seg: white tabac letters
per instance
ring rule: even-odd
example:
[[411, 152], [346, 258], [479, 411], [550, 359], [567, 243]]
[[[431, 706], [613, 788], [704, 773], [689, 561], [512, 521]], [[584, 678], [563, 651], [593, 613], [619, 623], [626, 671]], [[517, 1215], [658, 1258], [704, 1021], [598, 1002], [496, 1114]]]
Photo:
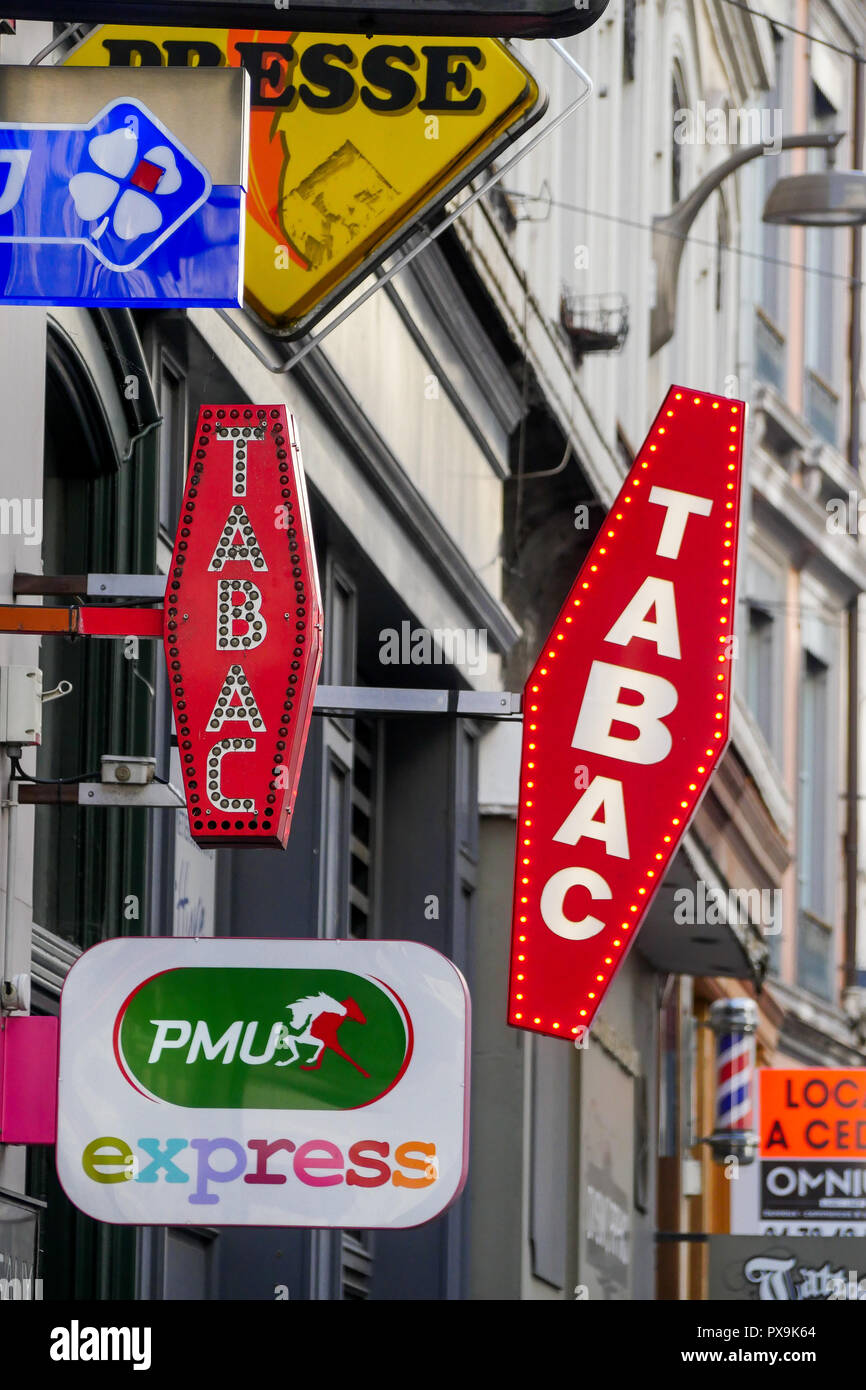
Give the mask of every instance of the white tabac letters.
[[[581, 837], [590, 837], [603, 841], [607, 855], [629, 859], [628, 840], [622, 783], [617, 780], [598, 775], [594, 778], [553, 838], [559, 842], [575, 846]], [[603, 808], [604, 820], [596, 820], [596, 812]]]
[[[649, 765], [662, 761], [668, 754], [672, 745], [671, 733], [662, 721], [677, 706], [678, 694], [674, 685], [663, 677], [595, 660], [589, 674], [572, 742], [573, 747], [634, 763]], [[631, 726], [638, 731], [638, 738], [623, 738], [610, 734], [614, 721]], [[642, 697], [640, 704], [619, 703], [622, 691], [634, 692]]]
[[[267, 623], [262, 613], [263, 596], [259, 587], [249, 580], [219, 579], [217, 583], [217, 650], [230, 650], [239, 646], [246, 650], [250, 650], [260, 645], [267, 635]], [[237, 626], [242, 621], [245, 625], [243, 633], [238, 633]]]
[[[660, 655], [680, 659], [681, 655], [674, 588], [672, 581], [648, 576], [608, 632], [605, 640], [626, 646], [637, 636], [654, 642]], [[656, 621], [647, 621], [647, 615], [654, 608]]]
[[688, 519], [690, 514], [709, 516], [713, 505], [712, 500], [707, 498], [661, 487], [653, 486], [649, 494], [649, 502], [666, 507], [666, 513], [656, 551], [657, 555], [664, 558], [677, 559]]
[[209, 572], [221, 570], [227, 562], [250, 562], [256, 570], [267, 571], [268, 567], [266, 563], [253, 526], [243, 506], [238, 503], [233, 506], [227, 518], [208, 568]]
[[253, 752], [255, 745], [254, 738], [236, 738], [223, 738], [209, 749], [208, 760], [207, 788], [209, 799], [214, 807], [225, 812], [233, 810], [244, 810], [256, 816], [257, 809], [253, 800], [249, 798], [231, 798], [224, 795], [221, 782], [222, 762], [227, 755]]
[[227, 722], [246, 722], [254, 732], [264, 732], [265, 725], [247, 676], [242, 666], [236, 663], [227, 673], [223, 684], [217, 697], [208, 725], [208, 729], [219, 730]]
[[587, 939], [597, 934], [605, 925], [599, 918], [588, 915], [577, 921], [567, 918], [564, 911], [565, 897], [572, 887], [584, 887], [593, 899], [600, 900], [610, 899], [612, 895], [610, 887], [602, 876], [591, 869], [579, 867], [569, 867], [558, 871], [551, 876], [543, 889], [540, 900], [540, 911], [546, 926], [558, 936], [575, 941]]

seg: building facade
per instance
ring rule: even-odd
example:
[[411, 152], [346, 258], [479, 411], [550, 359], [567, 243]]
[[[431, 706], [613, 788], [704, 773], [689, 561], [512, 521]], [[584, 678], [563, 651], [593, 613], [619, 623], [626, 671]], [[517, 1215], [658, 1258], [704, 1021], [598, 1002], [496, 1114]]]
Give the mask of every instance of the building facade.
[[[565, 46], [594, 79], [592, 100], [295, 368], [248, 315], [0, 308], [0, 492], [42, 503], [42, 533], [0, 536], [2, 602], [69, 602], [24, 596], [14, 576], [167, 573], [196, 413], [208, 401], [284, 402], [298, 418], [324, 599], [326, 684], [518, 691], [670, 382], [746, 399], [749, 411], [731, 745], [631, 952], [580, 1048], [504, 1026], [520, 740], [519, 721], [315, 716], [286, 853], [197, 849], [179, 812], [21, 804], [5, 756], [0, 890], [6, 909], [7, 975], [30, 974], [33, 1011], [56, 1013], [64, 973], [82, 949], [123, 934], [412, 938], [443, 950], [466, 974], [474, 1006], [470, 1176], [462, 1199], [432, 1224], [404, 1232], [109, 1228], [76, 1213], [58, 1187], [50, 1149], [0, 1148], [0, 1190], [43, 1203], [41, 1271], [45, 1298], [382, 1299], [698, 1299], [707, 1296], [706, 1245], [680, 1238], [730, 1230], [732, 1172], [710, 1160], [716, 1065], [706, 1014], [714, 998], [748, 995], [758, 1002], [761, 1065], [861, 1065], [863, 831], [856, 811], [862, 772], [860, 612], [866, 561], [858, 527], [861, 298], [858, 232], [770, 228], [760, 217], [773, 181], [825, 157], [816, 151], [769, 152], [732, 172], [709, 193], [683, 243], [671, 335], [660, 342], [659, 243], [651, 229], [743, 145], [810, 131], [842, 130], [838, 167], [862, 165], [862, 93], [849, 51], [866, 44], [866, 20], [855, 0], [766, 0], [776, 25], [718, 0], [613, 0], [601, 22]], [[24, 773], [55, 784], [93, 772], [104, 753], [155, 757], [159, 776], [180, 782], [165, 677], [153, 643], [1, 636], [4, 663], [39, 663], [47, 691], [68, 680], [72, 693], [45, 706], [42, 747], [22, 753]], [[579, 76], [549, 45], [516, 45], [558, 112], [579, 94]], [[27, 63], [66, 26], [24, 22], [0, 44], [0, 63]]]

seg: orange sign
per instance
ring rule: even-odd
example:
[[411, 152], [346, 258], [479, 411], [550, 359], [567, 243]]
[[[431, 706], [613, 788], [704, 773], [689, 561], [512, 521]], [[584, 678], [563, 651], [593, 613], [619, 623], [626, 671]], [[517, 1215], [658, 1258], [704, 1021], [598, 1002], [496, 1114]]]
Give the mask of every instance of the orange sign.
[[866, 1159], [866, 1069], [760, 1069], [760, 1158], [831, 1158]]

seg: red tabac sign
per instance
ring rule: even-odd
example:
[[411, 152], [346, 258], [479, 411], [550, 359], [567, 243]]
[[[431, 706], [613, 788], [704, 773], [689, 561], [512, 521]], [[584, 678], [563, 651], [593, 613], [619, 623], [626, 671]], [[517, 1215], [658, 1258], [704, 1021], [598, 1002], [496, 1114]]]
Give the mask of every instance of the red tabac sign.
[[321, 661], [322, 614], [304, 479], [294, 420], [283, 407], [212, 406], [201, 409], [166, 594], [165, 647], [192, 836], [201, 845], [224, 846], [235, 844], [285, 847]]
[[672, 386], [526, 683], [508, 1013], [509, 1024], [548, 1035], [572, 1038], [590, 1024], [635, 935], [725, 747], [728, 736], [739, 502], [745, 409], [744, 403]]

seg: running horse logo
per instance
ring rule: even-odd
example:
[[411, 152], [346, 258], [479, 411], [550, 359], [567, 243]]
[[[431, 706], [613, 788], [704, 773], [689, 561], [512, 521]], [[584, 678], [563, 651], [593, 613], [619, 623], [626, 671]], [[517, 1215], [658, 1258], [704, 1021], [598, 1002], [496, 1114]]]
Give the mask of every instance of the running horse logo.
[[348, 1062], [368, 1080], [370, 1075], [343, 1049], [338, 1039], [338, 1031], [346, 1019], [366, 1024], [367, 1019], [353, 998], [340, 1002], [322, 991], [317, 994], [306, 996], [287, 1006], [292, 1022], [284, 1026], [277, 1046], [292, 1053], [287, 1059], [276, 1063], [279, 1068], [300, 1061], [300, 1047], [311, 1047], [313, 1051], [305, 1063], [301, 1061], [301, 1070], [313, 1070], [321, 1067], [326, 1049], [330, 1049]]

